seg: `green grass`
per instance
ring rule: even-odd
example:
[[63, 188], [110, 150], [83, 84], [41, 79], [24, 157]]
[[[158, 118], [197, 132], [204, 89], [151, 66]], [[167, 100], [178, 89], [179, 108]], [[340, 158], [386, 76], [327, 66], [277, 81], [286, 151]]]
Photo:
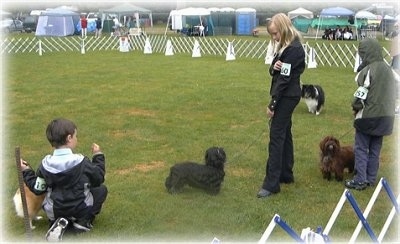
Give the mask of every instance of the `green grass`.
[[[304, 83], [320, 84], [326, 91], [326, 106], [320, 116], [309, 115], [304, 101], [299, 104], [293, 115], [293, 129], [295, 148], [295, 184], [282, 186], [281, 193], [267, 199], [257, 199], [256, 195], [264, 176], [267, 153], [268, 133], [265, 108], [269, 101], [270, 78], [263, 60], [242, 59], [226, 62], [224, 57], [205, 56], [193, 59], [189, 54], [166, 57], [162, 54], [145, 55], [137, 51], [127, 53], [111, 52], [92, 53], [47, 53], [42, 56], [28, 54], [7, 56], [7, 70], [4, 75], [6, 111], [4, 116], [5, 136], [3, 163], [4, 173], [3, 195], [4, 205], [3, 226], [5, 238], [9, 240], [24, 240], [23, 219], [16, 219], [11, 199], [18, 185], [14, 156], [14, 147], [20, 145], [23, 157], [36, 169], [44, 155], [53, 151], [45, 137], [45, 126], [54, 117], [65, 117], [77, 122], [79, 143], [76, 152], [90, 155], [91, 142], [99, 143], [106, 156], [108, 198], [92, 232], [75, 237], [67, 236], [64, 240], [107, 241], [169, 241], [186, 240], [210, 242], [215, 236], [224, 242], [237, 241], [258, 241], [274, 215], [278, 214], [299, 234], [304, 227], [325, 227], [344, 189], [343, 183], [324, 181], [318, 167], [318, 144], [324, 135], [333, 135], [340, 138], [343, 144], [353, 144], [352, 116], [350, 102], [355, 86], [353, 69], [322, 67], [306, 70], [302, 78]], [[226, 176], [221, 193], [216, 196], [210, 196], [196, 189], [186, 188], [183, 194], [172, 196], [165, 191], [164, 182], [170, 166], [179, 161], [188, 160], [202, 161], [205, 149], [214, 145], [225, 147], [229, 163], [226, 167]], [[396, 171], [395, 152], [395, 136], [385, 137], [379, 176], [387, 178], [395, 193], [399, 191]], [[357, 216], [347, 202], [330, 233], [332, 241], [349, 240], [357, 222]], [[387, 196], [383, 192], [370, 216], [370, 222], [377, 235], [380, 231], [391, 207]], [[352, 192], [363, 210], [373, 192], [373, 188], [360, 192]], [[35, 240], [42, 240], [48, 226], [46, 221], [37, 221], [33, 232]], [[270, 239], [282, 241], [292, 239], [277, 226]], [[398, 240], [397, 231], [398, 225], [393, 223], [385, 240]], [[358, 240], [369, 240], [366, 230], [362, 230]]]

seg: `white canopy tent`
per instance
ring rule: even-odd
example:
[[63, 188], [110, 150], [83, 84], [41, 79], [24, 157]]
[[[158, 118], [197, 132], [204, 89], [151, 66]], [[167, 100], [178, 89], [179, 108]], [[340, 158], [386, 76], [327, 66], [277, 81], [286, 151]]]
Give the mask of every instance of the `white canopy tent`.
[[371, 26], [376, 28], [376, 27], [380, 25], [381, 20], [380, 19], [381, 17], [370, 12], [371, 11], [363, 10], [359, 10], [355, 15], [355, 19], [360, 20], [361, 25], [360, 29], [362, 29], [366, 27], [370, 29], [372, 29]]
[[171, 21], [172, 30], [181, 30], [183, 27], [183, 19], [181, 19], [185, 16], [198, 16], [199, 18], [199, 23], [202, 24], [202, 17], [204, 16], [208, 16], [212, 13], [209, 9], [203, 8], [197, 8], [189, 7], [191, 8], [187, 8], [178, 10], [172, 10], [169, 15], [165, 32], [165, 36], [166, 34]]
[[378, 19], [378, 16], [370, 12], [365, 10], [360, 10], [362, 11], [358, 11], [355, 15], [355, 18], [360, 19], [374, 19], [374, 20]]
[[121, 19], [121, 16], [134, 16], [136, 20], [136, 27], [138, 28], [142, 27], [140, 25], [140, 15], [148, 15], [148, 16], [150, 20], [150, 26], [153, 26], [152, 13], [152, 11], [144, 8], [133, 5], [128, 3], [123, 3], [125, 4], [115, 6], [111, 8], [102, 10], [100, 11], [104, 14], [116, 14], [118, 17], [118, 21], [122, 20]]
[[289, 12], [287, 14], [290, 19], [292, 19], [300, 16], [308, 19], [312, 19], [314, 16], [313, 12], [310, 11], [301, 7]]

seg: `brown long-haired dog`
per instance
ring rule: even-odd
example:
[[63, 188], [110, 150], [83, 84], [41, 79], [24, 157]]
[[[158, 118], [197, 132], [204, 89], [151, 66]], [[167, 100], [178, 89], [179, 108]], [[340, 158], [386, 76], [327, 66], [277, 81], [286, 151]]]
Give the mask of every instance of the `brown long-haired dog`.
[[[40, 195], [36, 195], [30, 190], [26, 184], [24, 184], [24, 189], [29, 217], [30, 225], [31, 229], [35, 229], [35, 225], [34, 227], [31, 220], [38, 220], [42, 219], [42, 216], [37, 215], [41, 209], [45, 196], [45, 194]], [[13, 200], [15, 208], [17, 215], [18, 216], [23, 218], [24, 216], [23, 208], [20, 189], [18, 188], [13, 198]]]
[[319, 145], [320, 147], [320, 168], [324, 179], [331, 180], [332, 174], [334, 174], [337, 181], [342, 181], [343, 179], [344, 170], [346, 167], [351, 174], [354, 170], [354, 151], [352, 146], [341, 146], [339, 140], [332, 136], [325, 136], [321, 141]]
[[[31, 229], [35, 229], [35, 225], [34, 227], [31, 220], [39, 220], [43, 217], [38, 215], [38, 214], [42, 207], [42, 204], [45, 198], [45, 194], [39, 195], [34, 194], [24, 182], [23, 185], [25, 196], [29, 218], [30, 225]], [[18, 217], [24, 218], [24, 213], [21, 193], [20, 188], [18, 188], [13, 198], [13, 200], [16, 212]], [[28, 166], [29, 166], [30, 169], [31, 167], [27, 162], [22, 159], [21, 158], [21, 163]]]

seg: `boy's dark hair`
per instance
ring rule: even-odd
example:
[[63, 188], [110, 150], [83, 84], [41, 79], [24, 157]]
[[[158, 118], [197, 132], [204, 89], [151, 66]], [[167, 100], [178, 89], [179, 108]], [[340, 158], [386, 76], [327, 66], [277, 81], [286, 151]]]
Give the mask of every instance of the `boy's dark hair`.
[[72, 135], [74, 134], [76, 129], [77, 129], [76, 125], [71, 121], [66, 119], [60, 118], [51, 121], [48, 125], [46, 131], [46, 135], [48, 140], [53, 147], [57, 148], [59, 147], [67, 144], [67, 139], [68, 135]]

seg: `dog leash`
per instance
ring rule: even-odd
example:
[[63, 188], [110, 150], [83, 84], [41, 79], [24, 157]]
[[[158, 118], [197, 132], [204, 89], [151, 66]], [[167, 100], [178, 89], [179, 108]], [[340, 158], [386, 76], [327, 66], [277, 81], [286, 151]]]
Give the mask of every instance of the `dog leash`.
[[262, 135], [266, 132], [267, 128], [264, 128], [259, 135], [255, 138], [253, 140], [245, 149], [235, 155], [234, 156], [231, 161], [230, 159], [229, 161], [230, 163], [233, 162], [239, 158], [252, 146], [260, 139]]
[[26, 232], [26, 236], [28, 240], [32, 240], [32, 232], [30, 223], [28, 210], [27, 205], [24, 183], [21, 167], [21, 163], [20, 148], [16, 146], [15, 151], [15, 156], [17, 169], [19, 186], [22, 203], [24, 218], [24, 223]]
[[337, 138], [340, 140], [352, 131], [353, 131], [353, 128], [350, 129], [342, 135], [339, 137]]
[[[244, 150], [240, 152], [235, 155], [234, 156], [232, 160], [229, 160], [229, 162], [233, 162], [238, 158], [244, 154], [251, 146], [255, 144], [255, 142], [257, 142], [266, 131], [267, 129], [267, 127], [263, 129], [257, 138], [254, 139]], [[272, 128], [271, 127], [272, 119], [273, 119], [272, 117], [268, 119], [268, 129]]]

